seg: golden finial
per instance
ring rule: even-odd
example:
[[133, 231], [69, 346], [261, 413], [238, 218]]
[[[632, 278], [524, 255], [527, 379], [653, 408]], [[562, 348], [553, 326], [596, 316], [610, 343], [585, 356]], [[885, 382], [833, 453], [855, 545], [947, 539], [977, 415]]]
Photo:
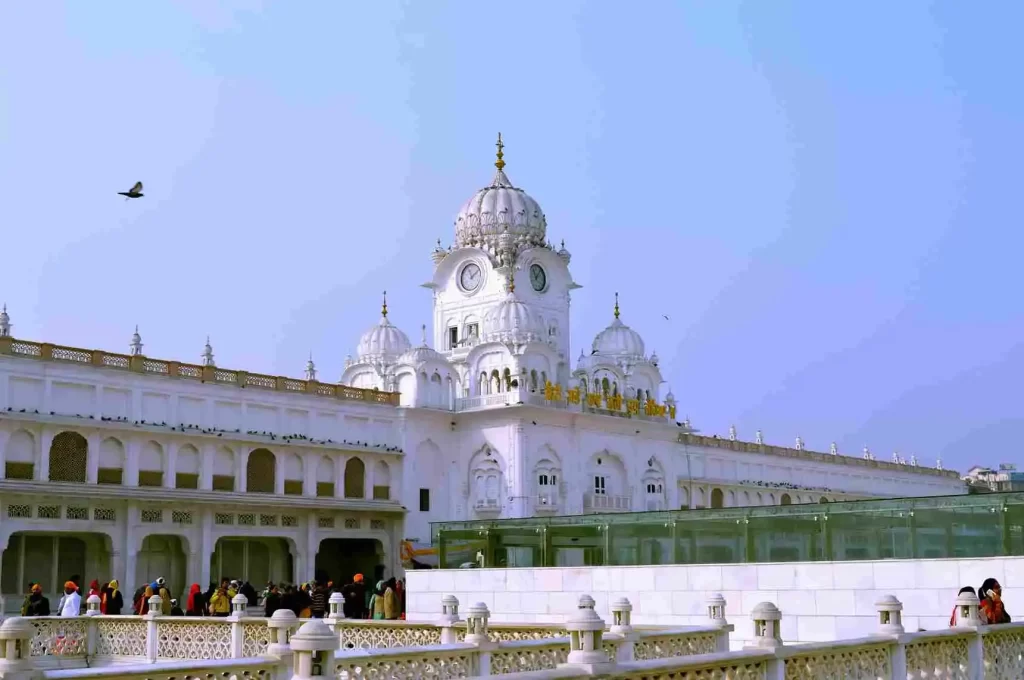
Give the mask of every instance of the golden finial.
[[500, 171], [504, 169], [505, 163], [503, 160], [503, 151], [504, 145], [502, 139], [500, 131], [498, 134], [498, 139], [496, 144], [497, 150], [497, 159], [495, 165]]
[[511, 272], [508, 277], [507, 284], [509, 294], [510, 293], [514, 293], [515, 287], [514, 278]]
[[388, 310], [387, 306], [386, 295], [386, 291], [387, 290], [383, 291], [383, 296], [382, 315], [385, 319], [387, 316]]
[[618, 298], [618, 294], [616, 291], [615, 296], [615, 300], [614, 315], [615, 319], [619, 319], [620, 313]]

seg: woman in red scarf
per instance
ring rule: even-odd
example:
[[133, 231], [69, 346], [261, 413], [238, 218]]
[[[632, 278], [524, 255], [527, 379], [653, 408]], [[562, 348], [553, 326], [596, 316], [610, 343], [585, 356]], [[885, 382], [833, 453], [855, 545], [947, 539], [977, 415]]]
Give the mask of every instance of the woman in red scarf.
[[206, 616], [207, 614], [205, 599], [198, 583], [193, 583], [189, 591], [186, 604], [185, 614], [188, 616]]
[[90, 589], [87, 596], [86, 600], [93, 595], [100, 596], [102, 595], [100, 587], [98, 580], [94, 579], [90, 584]]
[[982, 597], [980, 605], [980, 618], [982, 623], [990, 625], [1007, 623], [1011, 623], [1011, 617], [1006, 611], [1001, 596], [1001, 586], [996, 579], [990, 578], [985, 580], [978, 594]]

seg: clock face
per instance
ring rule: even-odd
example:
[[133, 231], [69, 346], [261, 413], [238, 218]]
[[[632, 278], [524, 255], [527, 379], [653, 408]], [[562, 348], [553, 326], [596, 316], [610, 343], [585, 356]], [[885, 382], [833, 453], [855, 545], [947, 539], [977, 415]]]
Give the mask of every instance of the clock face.
[[460, 274], [460, 283], [463, 289], [469, 292], [475, 291], [480, 285], [482, 277], [482, 273], [478, 265], [474, 263], [470, 263], [463, 268]]
[[532, 264], [529, 271], [531, 285], [535, 291], [540, 292], [544, 290], [546, 286], [546, 274], [543, 268], [538, 264]]

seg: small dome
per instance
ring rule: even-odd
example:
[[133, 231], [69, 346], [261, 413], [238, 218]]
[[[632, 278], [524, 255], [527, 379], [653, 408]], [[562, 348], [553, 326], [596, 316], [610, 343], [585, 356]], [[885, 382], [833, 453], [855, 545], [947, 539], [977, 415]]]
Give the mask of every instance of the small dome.
[[642, 360], [645, 355], [645, 345], [640, 335], [635, 331], [621, 322], [617, 294], [616, 300], [613, 323], [596, 335], [592, 345], [593, 353], [610, 356], [636, 357]]
[[491, 251], [497, 251], [503, 233], [507, 233], [504, 240], [513, 240], [518, 244], [541, 245], [545, 244], [546, 222], [544, 214], [538, 203], [524, 191], [513, 186], [504, 172], [503, 145], [499, 134], [497, 171], [490, 185], [481, 189], [462, 206], [455, 219], [456, 247], [478, 247]]
[[525, 303], [516, 296], [514, 290], [514, 285], [510, 285], [507, 297], [484, 316], [484, 339], [488, 341], [515, 341], [519, 342], [534, 341], [540, 341], [543, 336], [543, 328], [539, 316]]
[[394, 360], [411, 348], [411, 343], [405, 333], [391, 323], [387, 316], [386, 292], [380, 322], [362, 335], [357, 347], [357, 355], [360, 360], [371, 359], [383, 359]]
[[399, 362], [410, 364], [420, 364], [431, 360], [443, 362], [447, 361], [444, 356], [432, 348], [427, 344], [426, 333], [426, 326], [422, 325], [421, 345], [411, 348], [400, 357]]

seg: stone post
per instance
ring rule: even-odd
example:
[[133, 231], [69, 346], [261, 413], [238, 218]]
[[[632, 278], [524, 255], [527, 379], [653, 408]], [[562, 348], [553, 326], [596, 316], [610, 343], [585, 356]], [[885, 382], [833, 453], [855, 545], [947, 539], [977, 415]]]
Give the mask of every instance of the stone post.
[[[964, 628], [971, 628], [977, 631], [982, 625], [980, 617], [980, 603], [978, 597], [972, 592], [968, 592], [958, 595], [956, 603], [958, 626]], [[976, 635], [968, 640], [968, 677], [983, 677], [984, 667], [984, 657], [983, 639], [981, 635]]]
[[631, 623], [631, 616], [632, 606], [628, 598], [622, 597], [611, 603], [610, 608], [612, 615], [612, 623], [609, 632], [622, 638], [616, 646], [616, 661], [620, 663], [627, 663], [635, 660], [635, 647], [636, 635]]
[[566, 620], [565, 627], [570, 637], [570, 649], [566, 664], [560, 664], [559, 667], [570, 667], [592, 675], [611, 673], [615, 664], [609, 660], [603, 648], [602, 638], [604, 629], [604, 622], [594, 610], [595, 601], [588, 595], [581, 595], [578, 602], [578, 609]]
[[[780, 632], [781, 612], [775, 605], [769, 602], [763, 602], [756, 605], [751, 613], [753, 624], [753, 639], [744, 649], [766, 651], [775, 651], [783, 646]], [[775, 658], [768, 662], [766, 670], [766, 680], [783, 680], [785, 673], [785, 665], [783, 660]]]
[[314, 619], [302, 625], [289, 641], [293, 654], [293, 671], [292, 680], [306, 680], [335, 677], [335, 652], [339, 647], [339, 639], [322, 620]]
[[0, 627], [0, 680], [28, 680], [36, 674], [31, 656], [30, 647], [31, 639], [34, 634], [34, 628], [27, 618], [19, 617], [14, 617], [4, 620]]
[[101, 606], [101, 598], [97, 595], [93, 594], [88, 597], [86, 601], [87, 609], [85, 616], [97, 616], [101, 614], [100, 608]]
[[148, 604], [149, 608], [145, 617], [147, 625], [146, 656], [149, 662], [155, 663], [159, 655], [159, 638], [156, 617], [161, 616], [162, 598], [158, 595], [154, 595], [149, 598]]
[[226, 619], [230, 622], [231, 630], [231, 658], [243, 658], [244, 635], [243, 621], [246, 617], [247, 613], [248, 599], [243, 595], [239, 593], [234, 596], [231, 601], [231, 615]]
[[97, 632], [97, 627], [95, 622], [91, 618], [101, 615], [100, 607], [101, 603], [100, 597], [94, 594], [89, 596], [86, 601], [87, 609], [84, 616], [89, 617], [86, 624], [86, 653], [88, 658], [92, 658], [96, 654]]
[[454, 626], [460, 621], [458, 610], [459, 602], [455, 596], [449, 594], [442, 597], [442, 611], [437, 624], [441, 629], [440, 635], [441, 639], [441, 644], [453, 644], [457, 643], [457, 634]]
[[710, 625], [718, 628], [720, 632], [716, 638], [716, 652], [730, 652], [730, 645], [729, 634], [733, 631], [733, 626], [728, 623], [726, 617], [726, 607], [727, 603], [723, 596], [719, 593], [714, 593], [707, 599], [706, 604], [709, 621]]
[[339, 592], [335, 592], [330, 595], [328, 603], [329, 607], [327, 616], [325, 621], [328, 626], [335, 634], [339, 636], [339, 643], [343, 625], [341, 623], [345, 618], [343, 610], [344, 600], [344, 596]]
[[[906, 632], [902, 622], [902, 604], [894, 595], [884, 595], [875, 604], [879, 618], [879, 634], [899, 636]], [[902, 644], [897, 644], [892, 648], [890, 661], [892, 669], [892, 677], [902, 678], [907, 676], [906, 663], [906, 647]]]
[[281, 662], [278, 667], [277, 677], [284, 680], [289, 677], [293, 664], [293, 652], [290, 646], [290, 632], [298, 623], [298, 617], [290, 609], [278, 609], [268, 621], [268, 626], [272, 631], [272, 642], [268, 645], [267, 654], [278, 657]]
[[464, 642], [476, 645], [478, 651], [477, 658], [476, 676], [485, 677], [490, 676], [490, 665], [491, 653], [498, 645], [490, 640], [488, 632], [488, 621], [490, 614], [488, 609], [484, 603], [478, 603], [469, 607], [467, 611], [467, 632]]

